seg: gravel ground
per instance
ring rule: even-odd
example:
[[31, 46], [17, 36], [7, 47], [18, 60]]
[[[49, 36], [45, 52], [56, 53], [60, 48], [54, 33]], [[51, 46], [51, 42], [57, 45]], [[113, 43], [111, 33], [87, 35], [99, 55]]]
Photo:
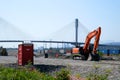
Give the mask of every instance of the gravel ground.
[[[97, 62], [93, 61], [83, 61], [79, 60], [65, 59], [54, 59], [48, 58], [38, 57], [34, 57], [34, 66], [40, 69], [41, 71], [50, 73], [60, 69], [63, 68], [68, 68], [74, 76], [75, 75], [79, 74], [83, 77], [87, 76], [89, 73], [93, 73], [100, 74], [107, 72], [105, 71], [111, 71], [108, 73], [110, 73], [108, 78], [110, 79], [108, 80], [120, 80], [120, 61], [101, 61]], [[0, 64], [13, 64], [17, 63], [17, 57], [13, 56], [0, 56]]]

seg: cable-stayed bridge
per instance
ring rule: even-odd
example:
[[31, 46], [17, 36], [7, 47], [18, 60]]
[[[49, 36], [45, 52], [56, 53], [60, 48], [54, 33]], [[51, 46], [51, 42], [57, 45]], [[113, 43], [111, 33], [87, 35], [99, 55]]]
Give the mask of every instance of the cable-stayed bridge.
[[[2, 46], [8, 48], [14, 48], [18, 47], [18, 44], [23, 43], [33, 43], [36, 48], [48, 48], [57, 46], [58, 49], [59, 47], [59, 46], [63, 48], [71, 46], [73, 47], [74, 46], [84, 44], [87, 34], [91, 31], [86, 27], [82, 24], [82, 23], [78, 21], [78, 19], [75, 20], [68, 24], [64, 26], [60, 29], [52, 33], [48, 36], [47, 36], [41, 40], [39, 40], [39, 38], [36, 40], [32, 40], [35, 38], [33, 38], [28, 34], [27, 34], [12, 24], [11, 24], [5, 20], [1, 18], [0, 19], [0, 46]], [[99, 47], [98, 47], [101, 52], [106, 53], [120, 53], [120, 46], [113, 45], [99, 44]], [[92, 39], [91, 42], [93, 42]]]
[[0, 31], [1, 29], [0, 34], [0, 44], [4, 44], [3, 43], [5, 44], [6, 42], [8, 43], [12, 43], [13, 45], [14, 41], [16, 43], [23, 43], [27, 42], [38, 43], [59, 43], [74, 44], [75, 46], [76, 42], [78, 44], [83, 44], [84, 41], [87, 34], [88, 34], [89, 30], [82, 24], [77, 20], [79, 19], [77, 19], [74, 21], [66, 25], [62, 28], [57, 31], [56, 31], [52, 33], [43, 40], [31, 40], [34, 38], [31, 38], [31, 36], [25, 33], [12, 24], [1, 18], [0, 19]]
[[[70, 23], [64, 26], [60, 29], [52, 33], [48, 36], [42, 40], [33, 40], [33, 38], [28, 34], [27, 34], [12, 24], [1, 18], [0, 19], [0, 31], [1, 29], [0, 34], [0, 46], [15, 47], [19, 46], [18, 45], [18, 44], [23, 43], [33, 43], [39, 47], [41, 46], [52, 47], [54, 44], [58, 46], [58, 44], [66, 45], [67, 44], [77, 45], [84, 44], [87, 34], [91, 31], [80, 22], [79, 22], [77, 18], [75, 21], [73, 21]], [[114, 45], [112, 46], [109, 47], [111, 48], [115, 47]], [[107, 45], [101, 44], [99, 45], [105, 46]]]

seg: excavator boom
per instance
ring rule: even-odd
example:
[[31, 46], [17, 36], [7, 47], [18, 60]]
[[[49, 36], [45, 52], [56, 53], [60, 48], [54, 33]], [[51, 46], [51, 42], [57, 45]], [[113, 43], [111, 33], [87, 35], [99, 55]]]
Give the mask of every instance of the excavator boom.
[[91, 32], [87, 35], [87, 37], [86, 38], [84, 47], [83, 48], [85, 52], [88, 48], [91, 40], [97, 33], [97, 31], [95, 30]]
[[93, 51], [96, 55], [96, 50], [98, 46], [99, 41], [101, 32], [101, 27], [98, 27], [98, 29], [91, 32], [87, 35], [84, 47], [83, 48], [84, 51], [86, 52], [89, 48], [90, 42], [93, 37], [95, 37], [94, 45], [92, 53]]
[[[98, 61], [99, 61], [100, 57], [98, 53], [97, 55], [97, 50], [96, 50], [98, 46], [101, 33], [101, 27], [98, 27], [97, 29], [89, 33], [86, 38], [84, 47], [83, 48], [83, 52], [81, 49], [82, 53], [81, 54], [83, 55], [85, 60], [87, 60], [89, 56], [90, 53], [92, 58], [91, 60]], [[90, 49], [90, 42], [93, 37], [95, 37], [93, 49]]]
[[99, 43], [101, 32], [101, 28], [100, 26], [97, 30], [97, 34], [96, 34], [94, 43], [93, 52], [95, 55], [97, 53], [96, 49], [97, 49]]

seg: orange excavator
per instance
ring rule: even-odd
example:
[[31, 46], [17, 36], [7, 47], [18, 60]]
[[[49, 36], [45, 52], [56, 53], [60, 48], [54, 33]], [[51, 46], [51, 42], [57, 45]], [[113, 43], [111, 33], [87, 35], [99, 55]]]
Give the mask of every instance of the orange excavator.
[[[76, 54], [76, 53], [81, 55], [82, 60], [88, 60], [89, 54], [91, 54], [91, 58], [93, 58], [90, 60], [99, 61], [100, 59], [99, 53], [98, 55], [97, 52], [97, 48], [98, 46], [101, 33], [101, 27], [98, 27], [97, 29], [89, 33], [86, 38], [85, 43], [83, 47], [78, 47], [77, 45], [77, 47], [72, 49], [72, 53], [75, 54]], [[93, 48], [91, 45], [90, 47], [90, 42], [93, 37], [95, 37], [95, 40], [93, 46], [94, 44]], [[77, 56], [72, 56], [75, 57]]]

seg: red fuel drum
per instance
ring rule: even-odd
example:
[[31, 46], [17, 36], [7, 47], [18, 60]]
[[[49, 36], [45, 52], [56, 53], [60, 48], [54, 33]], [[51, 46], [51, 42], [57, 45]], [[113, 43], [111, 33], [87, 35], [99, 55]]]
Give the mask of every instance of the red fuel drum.
[[18, 47], [18, 65], [25, 65], [29, 63], [33, 64], [33, 44], [19, 44]]

